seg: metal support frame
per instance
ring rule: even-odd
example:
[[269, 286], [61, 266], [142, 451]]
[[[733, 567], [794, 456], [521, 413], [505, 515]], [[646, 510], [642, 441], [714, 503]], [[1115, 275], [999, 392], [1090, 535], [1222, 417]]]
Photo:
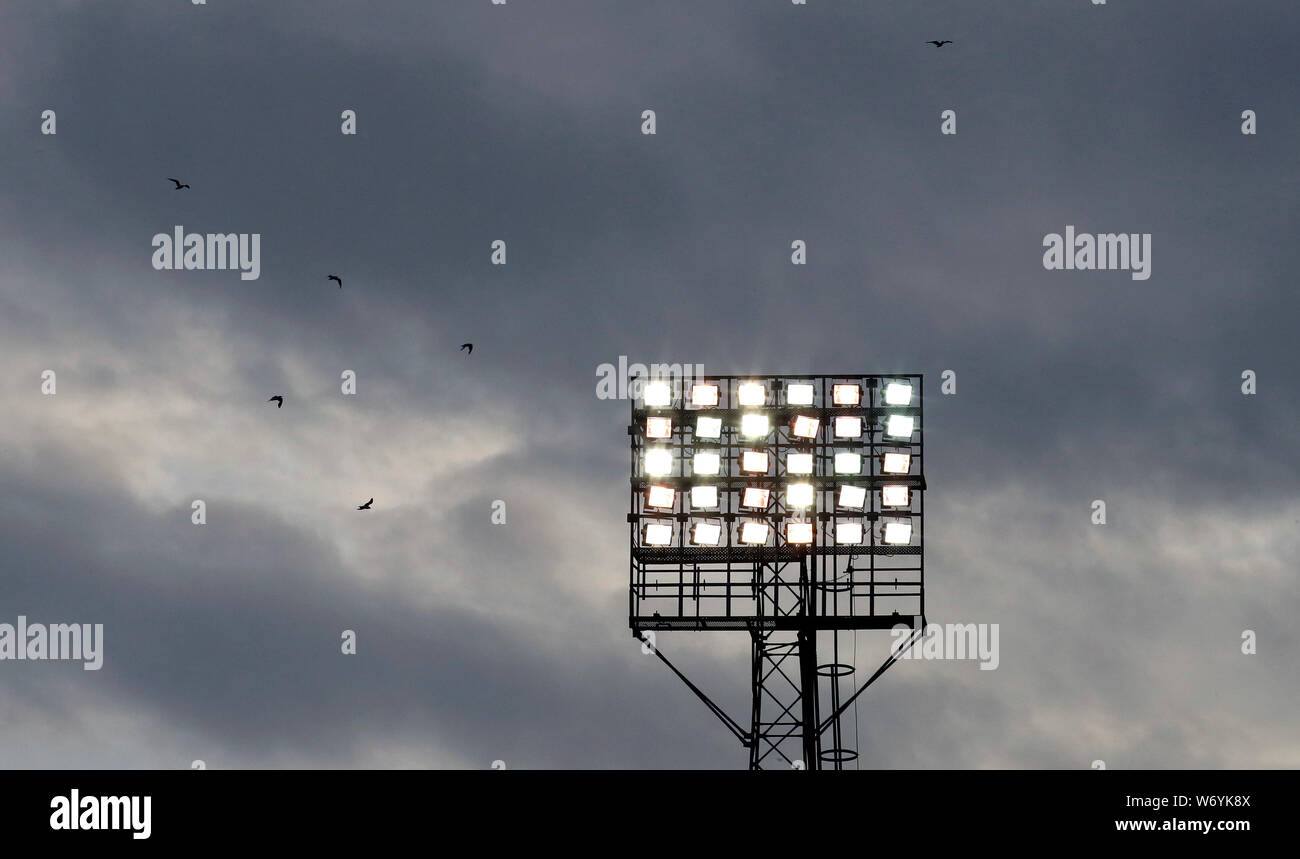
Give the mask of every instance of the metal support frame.
[[[640, 640], [646, 630], [728, 630], [748, 632], [751, 640], [751, 713], [747, 729], [726, 713], [654, 647], [657, 655], [749, 750], [749, 768], [842, 769], [859, 757], [840, 723], [845, 713], [924, 631], [923, 498], [925, 489], [922, 408], [924, 379], [918, 374], [709, 377], [722, 391], [718, 408], [689, 409], [689, 389], [679, 389], [671, 406], [659, 409], [632, 406], [631, 550], [629, 625]], [[894, 648], [873, 675], [856, 688], [856, 670], [841, 651], [841, 634], [902, 626], [913, 630], [903, 647]], [[815, 538], [812, 545], [790, 545], [779, 536], [760, 547], [742, 545], [737, 537], [740, 521], [767, 520], [778, 533], [784, 521], [813, 521]], [[740, 438], [737, 428], [742, 412], [766, 412], [777, 427], [760, 445]], [[650, 477], [640, 467], [650, 445], [668, 447], [679, 465], [671, 475]], [[808, 512], [787, 509], [782, 498], [784, 486], [793, 481], [813, 483], [817, 501]], [[694, 476], [684, 463], [696, 450], [717, 450], [724, 465], [719, 475], [705, 479]], [[771, 403], [761, 408], [736, 408], [735, 388], [746, 380], [765, 384]], [[688, 540], [691, 523], [706, 520], [721, 524], [727, 537], [719, 546], [695, 546]], [[738, 465], [740, 452], [760, 448], [768, 452], [776, 466], [766, 475], [741, 474]], [[912, 522], [913, 541], [904, 546], [884, 545], [878, 532], [884, 519]], [[707, 482], [719, 487], [718, 510], [698, 511], [685, 502], [691, 486]], [[771, 488], [777, 502], [756, 514], [740, 507], [739, 495], [747, 485]], [[788, 406], [781, 400], [786, 384], [809, 381], [821, 391], [813, 406]], [[867, 429], [859, 440], [833, 439], [828, 427], [840, 415], [860, 415]], [[912, 415], [917, 426], [911, 439], [885, 439], [883, 421], [891, 414]], [[869, 503], [863, 511], [845, 511], [835, 501], [843, 484], [868, 488]], [[880, 394], [890, 380], [907, 381], [913, 386], [913, 402], [905, 407], [885, 405]], [[787, 424], [796, 415], [814, 415], [822, 421], [822, 432], [813, 440], [795, 438]], [[701, 414], [723, 418], [723, 437], [710, 441], [694, 438], [693, 420]], [[859, 452], [866, 467], [859, 475], [837, 475], [832, 467], [835, 452]], [[814, 475], [794, 477], [784, 469], [789, 452], [812, 452], [816, 466]], [[861, 521], [868, 537], [861, 546], [836, 544], [837, 523]], [[906, 475], [883, 474], [879, 464], [885, 451], [910, 453], [912, 466]], [[864, 399], [856, 408], [832, 405], [832, 385], [857, 383]], [[646, 545], [641, 538], [646, 523], [672, 524], [675, 538], [670, 545]], [[651, 484], [677, 489], [672, 510], [648, 508], [645, 494]], [[907, 485], [910, 498], [906, 508], [882, 508], [880, 488], [885, 485]], [[650, 442], [645, 436], [646, 419], [654, 414], [672, 419], [672, 438]], [[819, 663], [819, 651], [829, 654], [829, 662]]]

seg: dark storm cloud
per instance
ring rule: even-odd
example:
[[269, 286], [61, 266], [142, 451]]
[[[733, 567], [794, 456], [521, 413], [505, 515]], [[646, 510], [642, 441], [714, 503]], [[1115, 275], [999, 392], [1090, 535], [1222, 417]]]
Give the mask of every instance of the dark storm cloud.
[[[496, 758], [553, 766], [729, 765], [743, 759], [720, 726], [631, 641], [623, 623], [624, 537], [626, 404], [595, 399], [596, 366], [630, 360], [702, 363], [708, 372], [926, 371], [931, 605], [947, 619], [1002, 622], [1006, 652], [998, 672], [909, 662], [876, 687], [862, 749], [873, 766], [1081, 766], [1117, 747], [1136, 766], [1268, 764], [1224, 739], [1235, 719], [1224, 702], [1175, 720], [1196, 655], [1273, 726], [1278, 661], [1244, 670], [1233, 644], [1244, 627], [1293, 646], [1277, 606], [1296, 603], [1273, 573], [1252, 581], [1236, 547], [1196, 541], [1217, 520], [1255, 528], [1264, 562], [1281, 559], [1296, 498], [1296, 211], [1294, 3], [812, 5], [484, 3], [437, 8], [340, 3], [24, 4], [5, 10], [2, 132], [13, 156], [3, 172], [3, 331], [14, 370], [2, 383], [6, 402], [30, 413], [5, 442], [39, 456], [40, 466], [5, 471], [7, 504], [4, 607], [108, 624], [110, 669], [75, 682], [212, 740], [227, 759], [359, 762], [391, 735], [429, 737], [414, 765], [479, 765]], [[474, 583], [500, 603], [423, 608], [402, 582], [373, 583], [331, 542], [276, 512], [270, 483], [204, 529], [131, 500], [124, 441], [104, 440], [100, 466], [34, 440], [59, 427], [53, 412], [30, 412], [40, 368], [75, 367], [58, 398], [91, 388], [117, 392], [147, 422], [141, 378], [175, 378], [170, 394], [219, 423], [212, 396], [286, 389], [290, 402], [348, 438], [360, 419], [322, 411], [342, 368], [358, 369], [366, 409], [409, 422], [461, 413], [489, 428], [506, 406], [527, 421], [521, 446], [456, 478], [442, 527], [428, 529], [418, 511], [392, 515], [386, 575], [431, 540], [460, 582], [487, 567], [513, 576]], [[263, 233], [262, 277], [151, 270], [149, 238], [173, 227]], [[1084, 231], [1152, 233], [1153, 276], [1043, 270], [1041, 239], [1070, 223]], [[681, 642], [694, 667], [737, 715], [745, 713], [743, 646]], [[199, 322], [231, 337], [228, 368], [149, 345]], [[1076, 677], [1078, 723], [1048, 690], [1063, 670]], [[53, 681], [29, 668], [3, 682], [40, 701]], [[1112, 518], [1100, 546], [1087, 516], [1092, 499], [1107, 498]], [[1300, 761], [1294, 735], [1264, 731], [1278, 760]], [[343, 627], [362, 631], [363, 660], [337, 654]], [[487, 503], [510, 494], [510, 525], [491, 526]], [[43, 108], [59, 110], [58, 137], [34, 134]], [[938, 396], [939, 370], [957, 370], [958, 396]], [[488, 266], [489, 242], [509, 242], [509, 266]], [[338, 134], [341, 109], [358, 110], [360, 135]], [[1260, 135], [1238, 133], [1243, 108], [1260, 112]], [[958, 136], [937, 133], [942, 109], [958, 110]], [[793, 239], [809, 242], [809, 266], [789, 265]], [[1259, 372], [1260, 395], [1240, 395], [1240, 372]], [[1220, 633], [1174, 657], [1198, 625]], [[645, 108], [657, 110], [659, 134], [638, 133]], [[550, 505], [547, 486], [563, 484], [571, 509]], [[136, 748], [101, 763], [127, 766], [149, 753]], [[1199, 546], [1197, 576], [1186, 575], [1185, 545]], [[1149, 676], [1157, 689], [1139, 707], [1132, 695]], [[322, 469], [304, 453], [291, 466], [304, 474]]]
[[[362, 584], [346, 576], [331, 548], [261, 510], [235, 508], [213, 499], [210, 525], [190, 528], [185, 508], [156, 515], [95, 491], [71, 496], [8, 473], [5, 482], [23, 499], [4, 502], [4, 543], [45, 546], [43, 551], [7, 568], [0, 604], [34, 622], [70, 621], [104, 623], [104, 667], [86, 676], [39, 663], [7, 665], [11, 692], [38, 697], [52, 685], [126, 698], [140, 714], [190, 728], [206, 741], [187, 752], [212, 764], [235, 755], [245, 766], [280, 755], [358, 764], [369, 740], [430, 734], [435, 751], [409, 764], [487, 767], [494, 758], [522, 767], [698, 765], [713, 745], [687, 729], [704, 711], [685, 706], [652, 713], [634, 703], [647, 687], [676, 696], [634, 644], [611, 604], [607, 621], [585, 632], [564, 630], [565, 605], [555, 606], [557, 617], [536, 623], [503, 624], [489, 610], [416, 609], [383, 583]], [[540, 576], [542, 569], [522, 569], [518, 558], [528, 549], [505, 541], [509, 551], [487, 551], [477, 558], [481, 576]], [[96, 764], [116, 766], [188, 766], [190, 758], [170, 761], [107, 748]], [[345, 628], [358, 631], [358, 656], [340, 654], [340, 634]], [[631, 759], [622, 744], [624, 731], [646, 740]], [[431, 558], [426, 574], [440, 575], [440, 563]], [[49, 716], [67, 716], [56, 706]]]

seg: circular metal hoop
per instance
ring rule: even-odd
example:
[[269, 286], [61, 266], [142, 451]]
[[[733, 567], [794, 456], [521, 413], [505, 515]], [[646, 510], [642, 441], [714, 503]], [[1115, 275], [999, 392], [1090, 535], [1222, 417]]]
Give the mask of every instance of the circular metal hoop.
[[858, 754], [855, 750], [840, 748], [823, 749], [819, 754], [819, 758], [822, 762], [831, 763], [848, 763], [858, 759]]

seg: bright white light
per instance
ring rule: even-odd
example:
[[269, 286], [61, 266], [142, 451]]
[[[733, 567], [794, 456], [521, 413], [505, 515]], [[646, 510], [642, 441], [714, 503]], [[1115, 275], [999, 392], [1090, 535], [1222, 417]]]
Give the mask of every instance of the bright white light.
[[646, 433], [647, 438], [666, 439], [670, 437], [672, 433], [672, 422], [670, 418], [652, 416], [647, 418]]
[[651, 485], [648, 490], [648, 498], [647, 502], [648, 506], [659, 508], [672, 508], [675, 503], [675, 498], [676, 490], [670, 487], [657, 485]]
[[809, 475], [813, 473], [814, 462], [812, 453], [798, 453], [792, 452], [787, 454], [787, 459], [786, 463], [788, 473], [793, 474]]
[[842, 507], [856, 509], [862, 509], [865, 504], [867, 492], [865, 488], [845, 485], [841, 487], [839, 498], [839, 506]]
[[818, 418], [803, 416], [796, 416], [793, 425], [792, 433], [797, 437], [810, 439], [816, 437], [820, 422]]
[[704, 407], [717, 406], [719, 401], [719, 389], [717, 385], [707, 384], [693, 384], [691, 391], [691, 401], [693, 406], [698, 407]]
[[651, 476], [666, 476], [671, 474], [673, 469], [673, 459], [672, 454], [669, 450], [662, 448], [652, 448], [645, 451], [645, 472]]
[[720, 465], [720, 457], [717, 453], [705, 452], [695, 453], [693, 459], [693, 473], [699, 475], [715, 475], [719, 473]]
[[650, 523], [645, 526], [644, 544], [662, 546], [671, 544], [673, 530], [671, 525], [659, 523]]
[[790, 544], [809, 544], [813, 542], [813, 527], [812, 523], [804, 522], [790, 522], [786, 524], [786, 542]]
[[882, 466], [884, 473], [891, 474], [907, 474], [910, 469], [910, 454], [902, 453], [885, 453]]
[[788, 484], [786, 493], [787, 505], [793, 508], [805, 508], [811, 506], [814, 502], [815, 493], [814, 488], [811, 484], [804, 483]]
[[885, 524], [884, 535], [884, 543], [892, 545], [905, 545], [910, 543], [912, 527], [910, 523], [902, 522], [889, 522]]
[[882, 487], [882, 506], [887, 507], [904, 507], [909, 505], [910, 501], [910, 495], [908, 486], [894, 485], [887, 485]]
[[794, 383], [787, 386], [786, 391], [786, 399], [788, 405], [796, 405], [801, 406], [813, 404], [814, 394], [814, 386], [810, 384], [800, 383]]
[[742, 471], [753, 473], [767, 473], [769, 467], [768, 456], [767, 452], [757, 451], [745, 451], [742, 453], [741, 464]]
[[834, 461], [835, 472], [838, 474], [861, 474], [861, 455], [856, 453], [836, 453]]
[[697, 545], [706, 545], [715, 546], [719, 544], [720, 538], [721, 526], [716, 524], [701, 522], [693, 526], [691, 534], [692, 542]]
[[910, 404], [912, 393], [912, 389], [911, 384], [895, 382], [891, 382], [885, 386], [885, 401], [886, 405], [895, 406], [906, 406]]
[[718, 505], [718, 500], [717, 487], [712, 485], [698, 485], [691, 488], [691, 504], [692, 508], [716, 508]]
[[671, 402], [672, 395], [671, 388], [666, 382], [656, 380], [646, 382], [643, 391], [644, 404], [648, 407], [667, 407]]
[[760, 509], [766, 509], [769, 505], [770, 501], [771, 489], [756, 487], [745, 487], [742, 497], [742, 506]]
[[897, 438], [909, 438], [912, 434], [914, 426], [914, 419], [910, 416], [894, 415], [890, 415], [887, 424], [886, 435]]
[[861, 394], [860, 387], [855, 384], [837, 384], [832, 387], [834, 405], [840, 406], [851, 406], [860, 404]]
[[859, 522], [841, 522], [836, 524], [835, 539], [836, 544], [843, 545], [857, 545], [863, 542], [864, 533], [862, 524]]
[[749, 544], [763, 544], [767, 542], [769, 530], [769, 526], [765, 523], [759, 522], [746, 522], [742, 524], [741, 533], [741, 542]]
[[765, 404], [766, 398], [766, 390], [763, 384], [750, 382], [752, 383], [744, 383], [739, 386], [737, 392], [738, 399], [741, 406], [761, 406]]
[[862, 418], [859, 416], [836, 416], [834, 425], [835, 431], [835, 436], [839, 438], [859, 438], [862, 434]]
[[746, 414], [742, 416], [741, 431], [745, 437], [754, 438], [766, 436], [770, 430], [770, 425], [768, 416], [764, 414]]
[[720, 437], [722, 428], [722, 422], [721, 418], [701, 416], [697, 420], [697, 424], [695, 432], [695, 436], [701, 438], [711, 438], [715, 439]]

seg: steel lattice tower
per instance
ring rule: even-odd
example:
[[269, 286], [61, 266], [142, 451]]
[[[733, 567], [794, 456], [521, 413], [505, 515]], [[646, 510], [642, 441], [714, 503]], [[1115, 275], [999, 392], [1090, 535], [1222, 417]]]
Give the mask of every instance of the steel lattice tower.
[[[923, 377], [917, 374], [847, 375], [724, 376], [690, 381], [672, 377], [646, 381], [632, 405], [629, 622], [633, 633], [675, 673], [748, 749], [750, 768], [842, 768], [858, 758], [840, 722], [852, 703], [924, 632], [923, 498], [924, 494]], [[752, 711], [747, 726], [731, 717], [665, 657], [657, 637], [660, 631], [748, 632], [750, 643]], [[885, 659], [871, 676], [859, 684], [846, 639], [864, 630], [897, 630]]]

